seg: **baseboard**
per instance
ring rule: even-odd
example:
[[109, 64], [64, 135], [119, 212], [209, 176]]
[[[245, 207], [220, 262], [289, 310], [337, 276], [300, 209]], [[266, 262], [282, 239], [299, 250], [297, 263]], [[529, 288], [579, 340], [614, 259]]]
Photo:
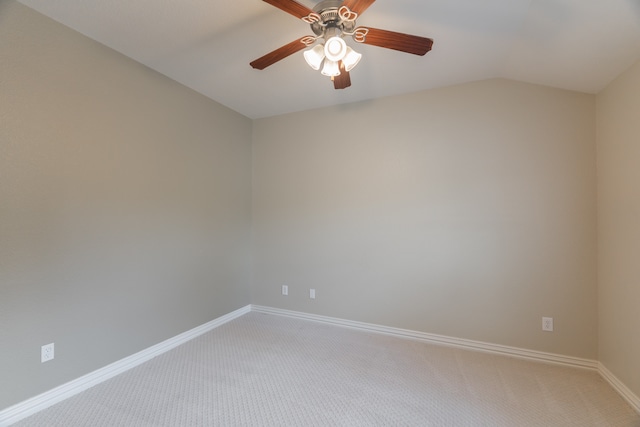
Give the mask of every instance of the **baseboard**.
[[640, 398], [633, 393], [628, 387], [611, 373], [602, 363], [597, 361], [525, 349], [439, 335], [391, 327], [336, 318], [257, 305], [251, 305], [251, 311], [284, 316], [308, 320], [394, 336], [413, 339], [425, 342], [456, 347], [465, 349], [485, 352], [568, 366], [596, 370], [631, 406], [634, 410], [640, 414]]
[[598, 371], [603, 378], [627, 401], [638, 414], [640, 414], [640, 398], [637, 396], [623, 383], [600, 362], [598, 364]]
[[555, 354], [519, 348], [439, 335], [361, 322], [281, 309], [256, 305], [251, 305], [251, 310], [257, 312], [268, 314], [272, 314], [314, 321], [372, 332], [437, 344], [472, 350], [504, 355], [526, 359], [594, 370], [598, 370], [598, 362], [593, 360]]
[[6, 427], [27, 417], [141, 364], [251, 311], [303, 319], [377, 333], [466, 349], [504, 355], [538, 361], [595, 370], [640, 414], [640, 399], [619, 380], [601, 363], [597, 361], [518, 348], [403, 329], [325, 316], [255, 305], [248, 305], [148, 348], [53, 389], [0, 411], [0, 427]]
[[148, 348], [53, 389], [0, 411], [0, 427], [8, 426], [59, 402], [75, 395], [83, 391], [147, 361], [220, 326], [251, 311], [251, 305], [241, 308]]

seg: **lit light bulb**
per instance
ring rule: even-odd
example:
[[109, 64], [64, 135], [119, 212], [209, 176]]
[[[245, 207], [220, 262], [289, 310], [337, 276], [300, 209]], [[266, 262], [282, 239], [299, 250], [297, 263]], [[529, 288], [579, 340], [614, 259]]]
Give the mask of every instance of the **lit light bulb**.
[[303, 54], [306, 61], [311, 68], [315, 70], [319, 70], [323, 60], [325, 58], [324, 49], [324, 45], [319, 44], [310, 49], [305, 51]]
[[343, 59], [347, 52], [347, 46], [344, 40], [341, 37], [335, 36], [328, 39], [325, 44], [324, 49], [324, 53], [327, 59], [332, 61], [337, 62]]
[[326, 75], [324, 76], [334, 77], [340, 75], [340, 71], [339, 67], [338, 62], [337, 62], [330, 60], [327, 56], [327, 58], [324, 62], [324, 66], [321, 72], [321, 74]]
[[342, 61], [343, 61], [344, 66], [346, 71], [351, 71], [359, 62], [362, 56], [362, 55], [355, 51], [351, 48], [347, 46], [346, 54]]

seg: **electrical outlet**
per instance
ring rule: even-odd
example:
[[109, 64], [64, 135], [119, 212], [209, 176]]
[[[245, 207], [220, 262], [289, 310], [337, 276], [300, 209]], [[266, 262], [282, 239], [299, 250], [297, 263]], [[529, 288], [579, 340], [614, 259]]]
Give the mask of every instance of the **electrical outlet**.
[[542, 320], [542, 330], [552, 332], [553, 330], [553, 318], [549, 317], [543, 317]]
[[287, 285], [283, 285], [282, 288], [282, 295], [288, 295], [288, 287]]
[[310, 289], [310, 299], [315, 299], [315, 289]]
[[41, 348], [41, 363], [43, 363], [54, 359], [54, 343], [49, 343], [51, 344], [43, 345]]

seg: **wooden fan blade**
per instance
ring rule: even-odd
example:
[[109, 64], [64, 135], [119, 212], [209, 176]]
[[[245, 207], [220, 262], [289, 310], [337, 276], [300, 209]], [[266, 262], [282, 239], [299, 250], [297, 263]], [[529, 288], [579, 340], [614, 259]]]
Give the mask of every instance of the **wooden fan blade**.
[[305, 48], [306, 46], [302, 41], [306, 36], [305, 36], [279, 48], [251, 62], [250, 64], [254, 69], [262, 70], [271, 65]]
[[349, 73], [346, 69], [342, 61], [341, 60], [339, 65], [341, 74], [337, 76], [333, 77], [334, 89], [344, 89], [351, 86], [351, 82]]
[[293, 0], [262, 0], [267, 3], [280, 9], [298, 18], [302, 18], [307, 16], [314, 11], [305, 6]]
[[432, 49], [433, 39], [374, 28], [366, 27], [368, 31], [362, 43], [395, 50], [422, 56]]
[[360, 15], [368, 8], [373, 4], [375, 0], [344, 0], [343, 6], [347, 7], [352, 11]]

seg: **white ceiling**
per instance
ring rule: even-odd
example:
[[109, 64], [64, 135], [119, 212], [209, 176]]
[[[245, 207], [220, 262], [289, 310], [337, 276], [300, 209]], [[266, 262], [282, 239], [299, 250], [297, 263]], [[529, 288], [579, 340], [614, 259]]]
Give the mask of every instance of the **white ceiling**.
[[[18, 0], [24, 4], [76, 30], [251, 118], [259, 118], [478, 80], [499, 77], [596, 94], [640, 57], [640, 0], [377, 0], [358, 20], [357, 24], [434, 38], [433, 50], [421, 57], [372, 46], [349, 44], [363, 54], [363, 59], [351, 73], [352, 86], [344, 90], [335, 90], [330, 80], [308, 66], [299, 52], [262, 71], [251, 69], [249, 62], [312, 31], [306, 23], [260, 0]], [[298, 0], [311, 9], [318, 1]]]

